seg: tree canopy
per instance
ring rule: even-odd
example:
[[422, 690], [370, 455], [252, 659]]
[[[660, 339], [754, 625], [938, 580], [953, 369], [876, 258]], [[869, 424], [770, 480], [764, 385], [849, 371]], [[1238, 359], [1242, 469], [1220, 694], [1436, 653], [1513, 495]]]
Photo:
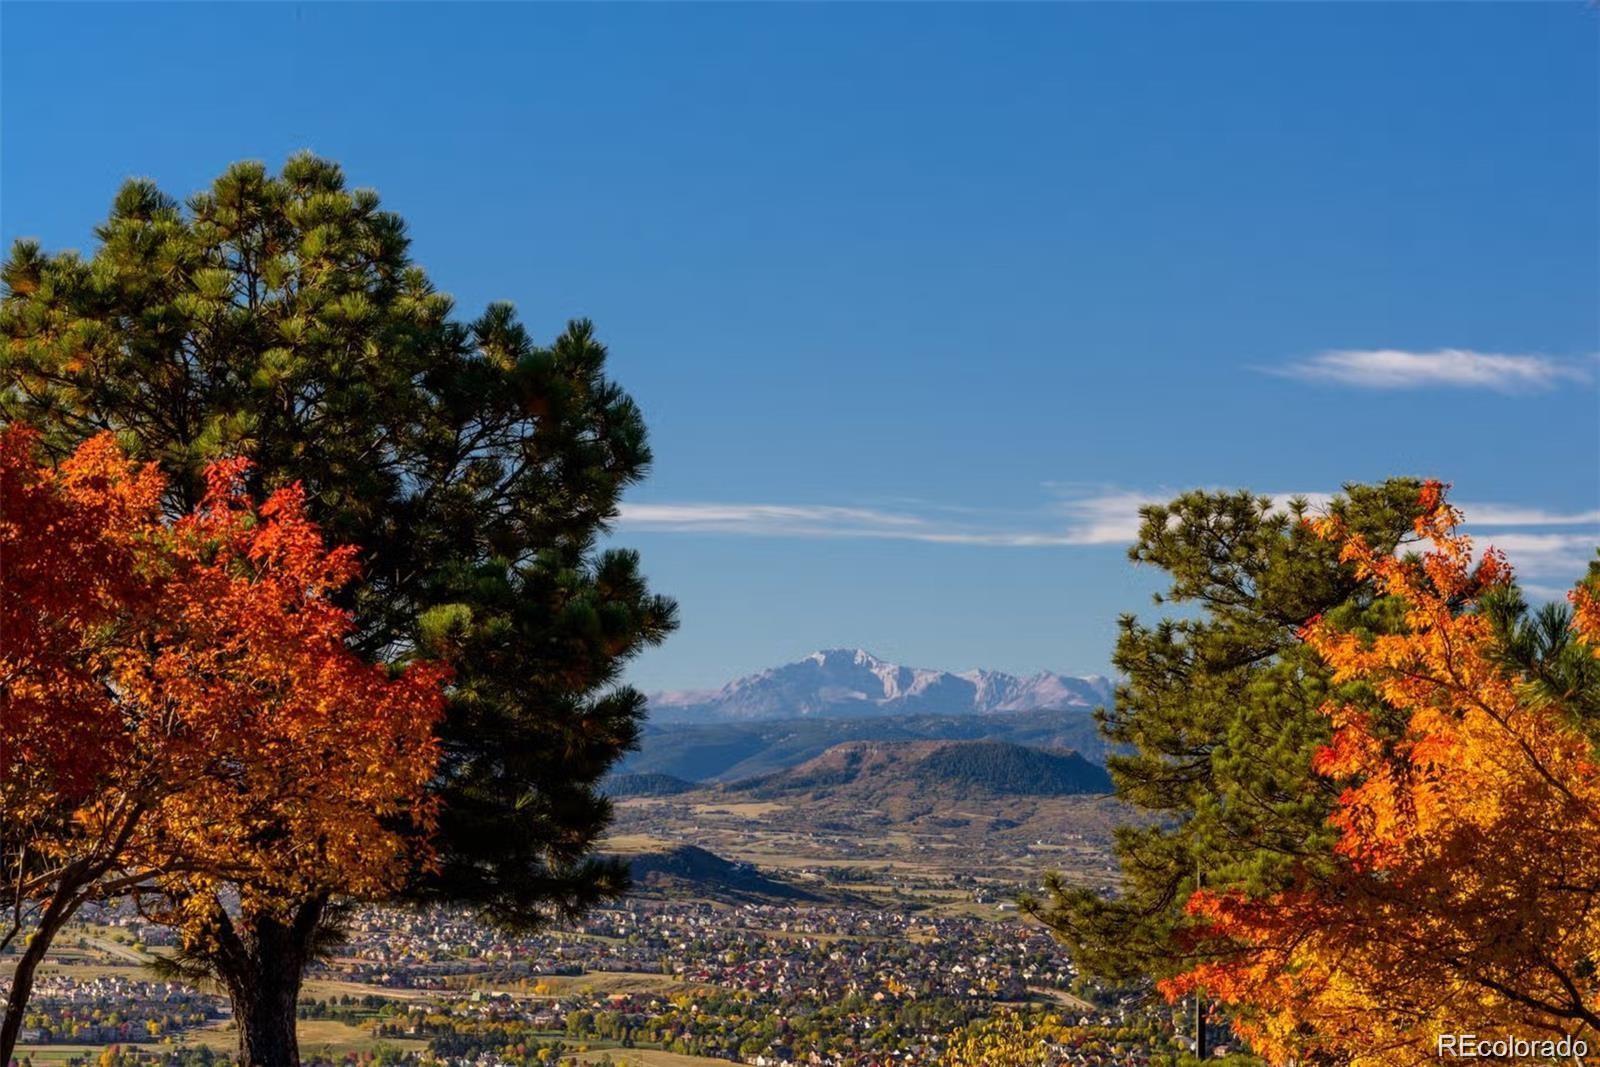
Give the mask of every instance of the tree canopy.
[[[1312, 759], [1331, 731], [1320, 709], [1333, 684], [1330, 671], [1302, 641], [1301, 628], [1330, 611], [1369, 613], [1376, 597], [1350, 564], [1306, 523], [1307, 503], [1293, 500], [1285, 507], [1247, 492], [1190, 492], [1165, 505], [1146, 508], [1131, 560], [1167, 571], [1171, 587], [1156, 602], [1175, 605], [1174, 615], [1149, 625], [1130, 615], [1122, 618], [1113, 660], [1122, 677], [1113, 707], [1101, 713], [1103, 731], [1116, 748], [1108, 763], [1118, 795], [1147, 817], [1119, 829], [1115, 845], [1122, 873], [1122, 893], [1111, 898], [1048, 877], [1045, 898], [1024, 900], [1027, 908], [1059, 933], [1089, 973], [1118, 980], [1170, 977], [1188, 968], [1192, 948], [1183, 935], [1196, 922], [1183, 908], [1201, 878], [1208, 886], [1283, 887], [1304, 866], [1326, 864], [1332, 856], [1333, 831], [1326, 825], [1339, 791], [1312, 771]], [[1377, 486], [1350, 486], [1327, 507], [1379, 551], [1391, 552], [1412, 538], [1419, 482], [1400, 478]]]
[[175, 521], [164, 520], [157, 505], [164, 481], [154, 468], [130, 463], [107, 434], [92, 438], [56, 469], [36, 465], [31, 431], [15, 426], [0, 432], [0, 551], [7, 564], [0, 590], [0, 812], [0, 854], [9, 913], [4, 940], [30, 934], [12, 975], [0, 1039], [0, 1060], [8, 1060], [35, 968], [57, 930], [85, 902], [120, 892], [150, 897], [190, 944], [226, 935], [231, 925], [217, 904], [220, 885], [240, 894], [247, 912], [272, 912], [310, 893], [376, 895], [402, 885], [410, 863], [425, 861], [435, 804], [424, 793], [439, 756], [432, 731], [442, 709], [444, 669], [424, 662], [396, 671], [366, 663], [344, 644], [352, 621], [330, 598], [355, 575], [351, 550], [325, 547], [296, 486], [281, 488], [258, 507], [242, 492], [243, 461], [215, 464], [199, 508]]
[[1334, 517], [1317, 528], [1399, 620], [1392, 629], [1374, 629], [1337, 611], [1313, 620], [1303, 628], [1308, 647], [1332, 669], [1334, 682], [1373, 693], [1378, 706], [1330, 697], [1321, 708], [1333, 732], [1315, 756], [1315, 772], [1340, 791], [1328, 824], [1336, 836], [1333, 864], [1299, 868], [1289, 885], [1272, 892], [1206, 888], [1188, 898], [1187, 911], [1201, 922], [1189, 937], [1205, 959], [1164, 984], [1173, 997], [1200, 988], [1232, 1006], [1237, 1027], [1262, 1052], [1280, 1063], [1422, 1064], [1439, 1058], [1441, 1036], [1472, 1030], [1481, 1042], [1503, 1042], [1513, 1059], [1566, 1059], [1561, 1039], [1600, 1043], [1600, 773], [1592, 736], [1600, 709], [1600, 633], [1592, 612], [1595, 578], [1573, 592], [1577, 616], [1557, 608], [1529, 617], [1503, 557], [1491, 550], [1478, 559], [1436, 483], [1424, 489], [1416, 533], [1434, 546], [1421, 557], [1395, 558]]
[[[622, 891], [625, 868], [590, 855], [611, 811], [596, 783], [636, 738], [644, 698], [618, 682], [622, 664], [675, 627], [675, 605], [648, 589], [634, 552], [600, 546], [623, 491], [646, 474], [651, 459], [641, 412], [605, 371], [606, 352], [588, 321], [571, 321], [550, 345], [536, 344], [505, 303], [465, 322], [410, 257], [405, 225], [368, 190], [350, 189], [337, 164], [302, 154], [271, 175], [258, 163], [237, 164], [183, 205], [143, 180], [121, 188], [89, 258], [18, 242], [0, 273], [0, 416], [38, 426], [43, 447], [62, 458], [84, 439], [109, 431], [135, 459], [154, 461], [165, 476], [164, 507], [181, 516], [203, 500], [210, 463], [246, 456], [245, 489], [256, 497], [298, 482], [309, 514], [332, 543], [359, 546], [360, 576], [339, 594], [356, 626], [347, 643], [372, 662], [437, 657], [454, 670], [450, 699], [437, 732], [442, 767], [430, 786], [437, 813], [437, 861], [409, 871], [408, 898], [463, 902], [494, 921], [530, 926]], [[328, 902], [310, 893], [284, 922], [262, 914], [243, 955], [214, 965], [252, 970], [263, 988], [303, 965]], [[292, 996], [278, 990], [275, 1015], [281, 1058], [292, 1059]]]

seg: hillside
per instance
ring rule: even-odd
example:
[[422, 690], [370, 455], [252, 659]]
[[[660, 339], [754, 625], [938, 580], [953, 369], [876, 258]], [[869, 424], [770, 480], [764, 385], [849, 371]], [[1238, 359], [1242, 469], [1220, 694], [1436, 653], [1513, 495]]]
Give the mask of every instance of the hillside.
[[613, 797], [658, 797], [671, 796], [698, 788], [698, 783], [671, 774], [646, 772], [642, 773], [620, 773], [609, 776], [603, 783], [604, 792]]
[[629, 868], [636, 892], [738, 903], [769, 903], [779, 901], [814, 901], [822, 899], [815, 894], [788, 883], [766, 876], [750, 864], [729, 861], [705, 849], [692, 845], [681, 845], [665, 851], [645, 853], [629, 857]]
[[868, 718], [816, 718], [709, 724], [651, 722], [646, 725], [639, 750], [626, 756], [617, 776], [662, 774], [693, 782], [727, 782], [767, 775], [801, 764], [844, 742], [863, 741], [973, 740], [1006, 742], [1038, 748], [1074, 750], [1096, 764], [1104, 761], [1107, 749], [1091, 713], [1082, 707], [975, 715], [909, 715]]
[[830, 649], [813, 653], [804, 659], [733, 680], [717, 689], [653, 693], [650, 697], [650, 715], [655, 722], [736, 722], [796, 718], [838, 718], [917, 714], [970, 715], [1066, 708], [1092, 709], [1110, 699], [1109, 681], [1099, 676], [1075, 677], [1047, 671], [1025, 677], [989, 670], [957, 672], [895, 665], [861, 649]]
[[918, 805], [953, 805], [986, 798], [1071, 796], [1109, 793], [1111, 784], [1105, 770], [1074, 752], [1045, 750], [996, 741], [858, 741], [839, 744], [791, 769], [725, 786], [726, 791], [767, 799], [807, 797], [836, 804], [878, 805], [891, 801]]
[[1076, 752], [1052, 752], [1000, 742], [968, 742], [943, 745], [928, 755], [917, 768], [919, 775], [930, 784], [991, 793], [997, 795], [1059, 796], [1110, 793], [1111, 780], [1104, 769], [1087, 761]]

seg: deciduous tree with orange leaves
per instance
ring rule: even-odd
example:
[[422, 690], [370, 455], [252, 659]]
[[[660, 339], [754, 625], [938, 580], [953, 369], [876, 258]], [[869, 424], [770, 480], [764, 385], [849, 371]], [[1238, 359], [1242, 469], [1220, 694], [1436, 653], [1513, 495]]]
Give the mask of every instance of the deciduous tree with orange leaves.
[[1318, 525], [1377, 594], [1386, 622], [1361, 626], [1335, 612], [1304, 627], [1304, 638], [1332, 669], [1343, 697], [1324, 706], [1335, 732], [1316, 757], [1315, 770], [1342, 787], [1333, 815], [1336, 862], [1287, 890], [1257, 897], [1236, 890], [1193, 893], [1187, 908], [1200, 922], [1193, 948], [1208, 959], [1161, 986], [1173, 998], [1200, 991], [1227, 1004], [1236, 1029], [1274, 1063], [1390, 1065], [1437, 1060], [1440, 1037], [1468, 1032], [1532, 1060], [1561, 1054], [1563, 1038], [1600, 1048], [1600, 775], [1593, 736], [1600, 717], [1600, 614], [1595, 611], [1595, 573], [1571, 595], [1576, 610], [1527, 611], [1503, 557], [1491, 549], [1477, 557], [1439, 483], [1424, 486], [1417, 533], [1432, 544], [1427, 552], [1399, 558], [1328, 519]]
[[[609, 373], [607, 351], [592, 323], [575, 319], [546, 344], [538, 344], [507, 303], [467, 319], [412, 257], [405, 223], [370, 189], [351, 187], [336, 162], [300, 153], [272, 172], [259, 162], [239, 162], [182, 202], [141, 179], [120, 188], [87, 256], [19, 241], [0, 264], [0, 418], [34, 424], [46, 454], [59, 461], [89, 437], [110, 430], [135, 458], [156, 462], [166, 480], [163, 510], [174, 521], [201, 504], [209, 463], [245, 455], [252, 495], [302, 484], [309, 515], [334, 543], [360, 546], [360, 577], [339, 593], [355, 624], [349, 646], [373, 663], [406, 656], [444, 660], [454, 672], [438, 738], [432, 863], [412, 865], [402, 894], [411, 903], [465, 906], [491, 922], [528, 931], [623, 893], [627, 864], [594, 851], [612, 817], [602, 780], [639, 737], [646, 698], [621, 680], [623, 665], [676, 628], [675, 604], [651, 590], [638, 555], [609, 540], [623, 492], [646, 476], [652, 461], [643, 413]], [[279, 1067], [296, 1061], [296, 963], [338, 934], [338, 911], [321, 892], [307, 892], [271, 915], [242, 908], [249, 935], [225, 950], [225, 931], [201, 941], [189, 962], [253, 1002], [235, 1005], [236, 1019], [254, 1029], [243, 1067]]]
[[162, 477], [151, 467], [132, 464], [108, 435], [89, 440], [55, 470], [36, 462], [33, 433], [15, 426], [0, 433], [0, 772], [0, 859], [4, 860], [8, 941], [29, 935], [13, 974], [0, 1041], [0, 1063], [9, 1061], [35, 969], [54, 935], [83, 903], [127, 893], [180, 927], [193, 949], [229, 951], [228, 940], [247, 936], [217, 901], [235, 896], [248, 905], [238, 915], [272, 915], [275, 901], [315, 894], [368, 897], [396, 887], [424, 847], [434, 812], [423, 791], [438, 762], [433, 729], [443, 704], [444, 669], [425, 661], [397, 668], [366, 663], [345, 646], [352, 620], [332, 598], [355, 574], [354, 549], [328, 548], [307, 517], [298, 487], [281, 489], [256, 506], [243, 489], [243, 461], [213, 463], [201, 505], [175, 522], [161, 518]]

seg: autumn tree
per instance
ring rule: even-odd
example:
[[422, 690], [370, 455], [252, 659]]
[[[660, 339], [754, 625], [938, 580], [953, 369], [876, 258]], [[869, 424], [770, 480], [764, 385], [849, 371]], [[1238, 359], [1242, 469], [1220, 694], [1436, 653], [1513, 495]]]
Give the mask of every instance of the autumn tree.
[[[348, 189], [336, 164], [298, 155], [277, 175], [240, 163], [182, 206], [144, 180], [119, 191], [90, 259], [19, 242], [0, 273], [0, 415], [34, 421], [57, 456], [92, 434], [110, 430], [139, 458], [155, 461], [168, 479], [163, 503], [171, 515], [192, 510], [204, 496], [207, 464], [236, 454], [250, 457], [250, 492], [302, 483], [308, 511], [332, 543], [360, 545], [360, 577], [341, 595], [356, 624], [349, 644], [374, 662], [423, 650], [449, 660], [456, 681], [438, 734], [443, 766], [431, 789], [437, 805], [437, 863], [410, 871], [408, 899], [465, 903], [490, 919], [526, 928], [622, 891], [626, 869], [590, 854], [611, 813], [597, 782], [636, 738], [644, 699], [617, 681], [623, 664], [673, 629], [674, 605], [648, 591], [633, 552], [598, 547], [623, 490], [644, 476], [651, 458], [639, 409], [605, 374], [606, 351], [587, 322], [574, 321], [549, 345], [536, 344], [504, 304], [467, 323], [410, 258], [404, 224], [369, 191]], [[240, 1017], [260, 1029], [246, 1065], [292, 1063], [298, 971], [328, 918], [328, 895], [305, 891], [280, 910], [253, 916], [231, 952], [217, 945], [200, 961], [243, 999]]]
[[1044, 1067], [1063, 1058], [1056, 1053], [1072, 1044], [1073, 1030], [1069, 1023], [1058, 1015], [1029, 1016], [1015, 1011], [1006, 1011], [961, 1027], [951, 1034], [948, 1045], [940, 1059], [940, 1067]]
[[[1152, 1017], [1139, 1026], [1104, 1026], [1082, 1021], [1075, 1023], [1056, 1011], [1004, 1008], [952, 1031], [937, 1067], [1066, 1067], [1070, 1064], [1150, 1061], [1178, 1067], [1198, 1067], [1201, 1061], [1168, 1040], [1172, 1035]], [[1208, 1057], [1205, 1062], [1216, 1067], [1261, 1067], [1258, 1059], [1232, 1053], [1224, 1057]]]
[[[279, 489], [256, 508], [243, 488], [244, 461], [213, 463], [198, 508], [172, 522], [159, 511], [163, 480], [155, 468], [129, 462], [108, 434], [89, 440], [56, 470], [36, 465], [33, 432], [13, 426], [0, 434], [0, 684], [0, 799], [5, 815], [0, 841], [11, 911], [7, 938], [31, 933], [13, 973], [0, 1040], [0, 1062], [9, 1062], [35, 969], [55, 934], [84, 902], [126, 892], [152, 900], [194, 953], [234, 952], [248, 924], [305, 895], [379, 896], [404, 882], [410, 862], [425, 861], [435, 802], [424, 791], [438, 760], [433, 728], [443, 706], [443, 668], [423, 662], [398, 669], [366, 663], [346, 646], [352, 616], [331, 600], [356, 574], [353, 548], [326, 548], [295, 485]], [[217, 889], [224, 886], [241, 898], [236, 914], [220, 908]], [[242, 1019], [241, 1042], [254, 1032]]]
[[[1330, 863], [1334, 834], [1326, 824], [1339, 790], [1312, 770], [1313, 757], [1331, 733], [1320, 709], [1330, 690], [1331, 672], [1301, 638], [1305, 624], [1332, 611], [1368, 613], [1377, 597], [1350, 562], [1305, 524], [1306, 502], [1290, 501], [1286, 507], [1247, 492], [1190, 492], [1165, 505], [1146, 507], [1131, 560], [1166, 571], [1171, 586], [1156, 602], [1176, 606], [1175, 615], [1151, 624], [1123, 617], [1113, 659], [1123, 679], [1100, 721], [1114, 752], [1108, 763], [1119, 798], [1146, 817], [1118, 830], [1115, 844], [1122, 886], [1114, 898], [1047, 878], [1047, 894], [1023, 903], [1062, 937], [1085, 972], [1119, 981], [1172, 977], [1192, 963], [1184, 933], [1198, 921], [1183, 909], [1201, 877], [1207, 886], [1267, 890], [1289, 886], [1297, 870]], [[1412, 537], [1419, 483], [1401, 479], [1374, 486], [1349, 486], [1328, 510], [1380, 552], [1392, 552]]]
[[113, 648], [139, 639], [132, 617], [147, 616], [155, 585], [146, 542], [158, 519], [159, 478], [152, 472], [118, 468], [105, 447], [86, 447], [57, 473], [37, 468], [28, 433], [15, 428], [0, 431], [0, 731], [0, 880], [4, 890], [5, 918], [0, 930], [0, 949], [27, 939], [13, 966], [0, 1036], [0, 1063], [8, 1063], [35, 972], [52, 937], [82, 904], [120, 874], [127, 839], [150, 802], [130, 792], [120, 798], [123, 809], [98, 804], [99, 833], [77, 822], [78, 813], [93, 803], [113, 768], [138, 761], [106, 682]]
[[1505, 560], [1491, 549], [1475, 565], [1471, 546], [1437, 485], [1427, 486], [1416, 529], [1433, 547], [1422, 557], [1399, 558], [1335, 516], [1317, 525], [1388, 613], [1388, 625], [1370, 626], [1347, 612], [1328, 612], [1302, 628], [1308, 648], [1329, 666], [1335, 682], [1369, 699], [1327, 699], [1321, 708], [1333, 731], [1315, 755], [1315, 769], [1339, 794], [1328, 824], [1336, 836], [1333, 864], [1305, 865], [1277, 892], [1207, 889], [1189, 896], [1186, 909], [1200, 924], [1188, 935], [1207, 958], [1164, 984], [1173, 997], [1199, 987], [1233, 1006], [1237, 1028], [1263, 1053], [1279, 1063], [1419, 1064], [1437, 1059], [1439, 1035], [1471, 1030], [1484, 1042], [1502, 1041], [1513, 1059], [1565, 1059], [1561, 1038], [1600, 1044], [1600, 776], [1593, 741], [1600, 714], [1600, 630], [1593, 609], [1597, 580], [1593, 575], [1571, 595], [1577, 613], [1551, 609], [1531, 615], [1514, 589]]

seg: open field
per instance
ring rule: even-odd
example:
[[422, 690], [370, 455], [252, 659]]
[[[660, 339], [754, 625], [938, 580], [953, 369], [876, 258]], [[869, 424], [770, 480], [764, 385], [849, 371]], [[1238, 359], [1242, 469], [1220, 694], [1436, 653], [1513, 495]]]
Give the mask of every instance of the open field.
[[[423, 1050], [427, 1042], [402, 1039], [378, 1039], [360, 1028], [332, 1020], [303, 1020], [297, 1029], [302, 1053], [329, 1052], [336, 1058], [347, 1052], [364, 1052], [382, 1043], [405, 1050]], [[35, 1065], [61, 1064], [76, 1056], [97, 1054], [105, 1046], [97, 1044], [51, 1044], [47, 1045], [19, 1045], [18, 1058], [29, 1057]], [[231, 1053], [237, 1045], [236, 1032], [230, 1023], [197, 1029], [187, 1033], [182, 1044], [207, 1046], [218, 1052]], [[171, 1048], [171, 1044], [149, 1043], [126, 1043], [121, 1047], [153, 1051]]]
[[[302, 1054], [328, 1051], [335, 1059], [347, 1052], [365, 1052], [381, 1043], [404, 1050], [423, 1050], [426, 1042], [400, 1039], [377, 1039], [363, 1030], [338, 1021], [324, 1020], [307, 1020], [300, 1023], [297, 1029]], [[17, 1052], [18, 1058], [29, 1057], [36, 1066], [63, 1064], [74, 1057], [97, 1054], [106, 1046], [83, 1044], [20, 1045]], [[189, 1032], [181, 1044], [207, 1046], [218, 1052], [231, 1053], [237, 1045], [236, 1031], [229, 1025], [200, 1028]], [[174, 1047], [170, 1044], [144, 1043], [126, 1043], [121, 1047], [155, 1052]]]
[[305, 981], [302, 988], [303, 996], [309, 998], [329, 998], [345, 995], [357, 997], [371, 994], [398, 1001], [419, 1001], [427, 999], [429, 995], [426, 991], [372, 985], [358, 982], [311, 978]]
[[[377, 1039], [361, 1028], [333, 1020], [304, 1020], [296, 1027], [302, 1054], [326, 1050], [336, 1057], [350, 1051], [359, 1052], [367, 1051], [380, 1044], [393, 1046], [402, 1050], [422, 1050], [427, 1046], [425, 1041], [391, 1038]], [[235, 1042], [234, 1031], [230, 1028], [217, 1030], [218, 1035], [226, 1039], [225, 1047], [232, 1048]]]
[[768, 801], [751, 801], [749, 802], [709, 803], [692, 805], [693, 810], [700, 814], [709, 815], [728, 815], [746, 818], [759, 818], [776, 812], [788, 810], [789, 805]]
[[[16, 1050], [16, 1059], [28, 1059], [37, 1067], [63, 1064], [75, 1057], [98, 1055], [104, 1045], [73, 1044], [27, 1045], [19, 1044]], [[158, 1045], [128, 1043], [121, 1047], [132, 1049], [157, 1050], [165, 1047]]]
[[[658, 1050], [624, 1049], [604, 1050], [618, 1067], [728, 1067], [728, 1060], [693, 1056]], [[576, 1055], [569, 1062], [575, 1067], [601, 1062], [601, 1052]]]
[[620, 833], [610, 835], [605, 839], [604, 847], [607, 851], [620, 854], [630, 854], [650, 851], [670, 846], [673, 842], [667, 839], [650, 834], [640, 833]]

